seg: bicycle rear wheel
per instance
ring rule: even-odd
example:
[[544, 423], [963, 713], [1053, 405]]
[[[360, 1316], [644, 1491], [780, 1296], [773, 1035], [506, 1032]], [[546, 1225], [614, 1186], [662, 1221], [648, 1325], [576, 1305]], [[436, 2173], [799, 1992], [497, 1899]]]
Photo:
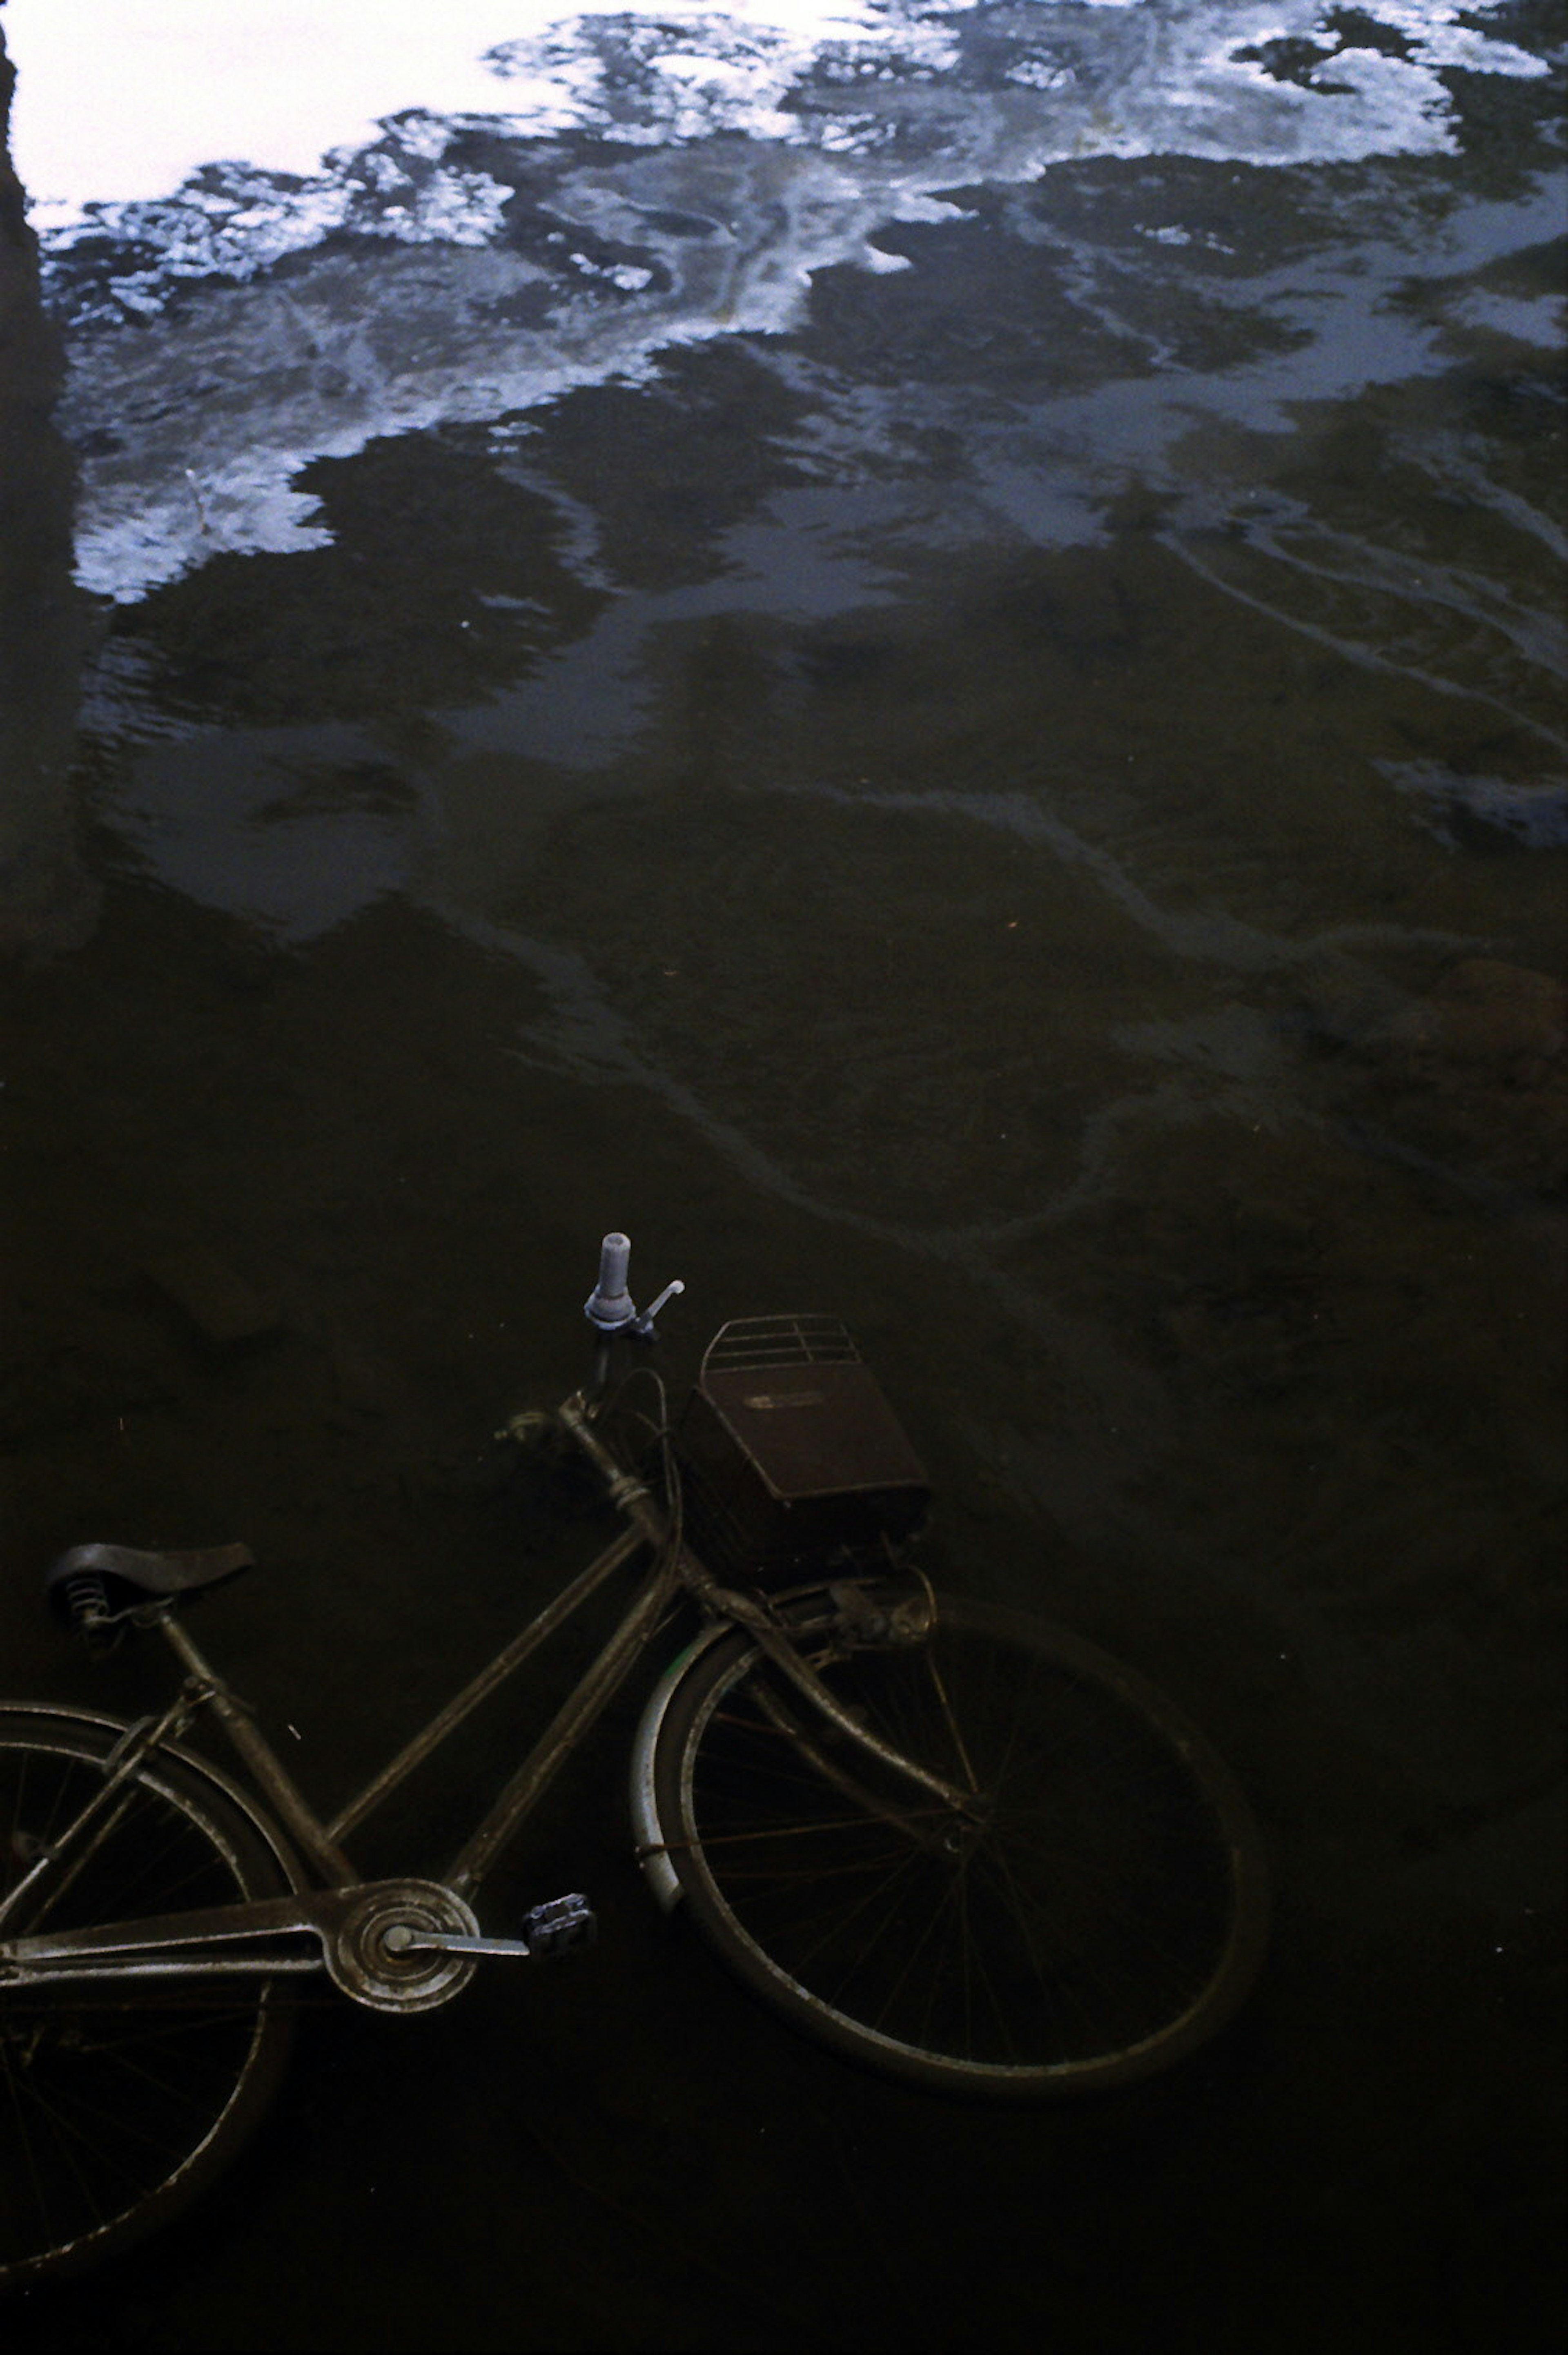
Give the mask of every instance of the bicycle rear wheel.
[[[93, 2262], [170, 2219], [232, 2155], [260, 2116], [286, 2058], [290, 2016], [262, 1980], [153, 1980], [107, 1988], [84, 1982], [27, 1986], [0, 1980], [0, 2289]], [[102, 1763], [123, 1728], [22, 1710], [0, 1712], [0, 1895], [14, 1890], [42, 1849], [60, 1845], [60, 1866], [36, 1911], [6, 1923], [6, 1934], [64, 1929], [283, 1893], [288, 1885], [273, 1854], [235, 1807], [192, 1769], [161, 1752], [146, 1761], [71, 1850], [69, 1828], [103, 1785]]]
[[872, 2067], [947, 2090], [1026, 2100], [1108, 2087], [1168, 2066], [1214, 2032], [1245, 1995], [1261, 1961], [1268, 1907], [1259, 1836], [1235, 1782], [1202, 1736], [1144, 1679], [1083, 1641], [1017, 1614], [947, 1600], [928, 1642], [816, 1660], [834, 1693], [904, 1754], [980, 1796], [962, 1815], [909, 1784], [821, 1721], [742, 1632], [700, 1650], [669, 1700], [653, 1757], [653, 1796], [662, 1842], [698, 1926], [721, 1957], [797, 2027]]

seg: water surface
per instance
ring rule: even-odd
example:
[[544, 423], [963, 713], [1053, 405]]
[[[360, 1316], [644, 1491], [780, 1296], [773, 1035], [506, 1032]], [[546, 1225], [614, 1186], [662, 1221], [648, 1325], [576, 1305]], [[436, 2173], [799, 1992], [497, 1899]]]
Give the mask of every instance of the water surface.
[[516, 1901], [587, 1884], [607, 1926], [581, 1976], [489, 1988], [424, 2027], [329, 2024], [242, 2180], [112, 2283], [37, 2304], [41, 2344], [269, 2346], [946, 2345], [1521, 2350], [1547, 2345], [1560, 1832], [1563, 701], [1560, 106], [1553, 15], [1538, 5], [875, 5], [629, 9], [264, 10], [118, 12], [9, 0], [16, 158], [34, 208], [5, 254], [13, 350], [4, 858], [11, 1278], [5, 1650], [20, 1686], [131, 1709], [158, 1689], [150, 1658], [90, 1675], [36, 1614], [37, 1572], [67, 1542], [252, 1540], [265, 1570], [203, 1616], [211, 1647], [335, 1794], [477, 1662], [574, 1556], [560, 1497], [537, 1522], [486, 1440], [501, 1412], [571, 1384], [598, 1233], [630, 1229], [642, 1293], [687, 1278], [664, 1348], [674, 1377], [725, 1315], [807, 1305], [849, 1319], [933, 1468], [951, 1576], [1083, 1627], [1180, 1693], [1238, 1765], [1267, 1825], [1282, 1890], [1275, 1965], [1246, 2024], [1184, 2080], [1066, 2118], [995, 2120], [875, 2088], [797, 2047], [653, 1923], [627, 1859], [616, 1740], [605, 1741], [515, 1868]]

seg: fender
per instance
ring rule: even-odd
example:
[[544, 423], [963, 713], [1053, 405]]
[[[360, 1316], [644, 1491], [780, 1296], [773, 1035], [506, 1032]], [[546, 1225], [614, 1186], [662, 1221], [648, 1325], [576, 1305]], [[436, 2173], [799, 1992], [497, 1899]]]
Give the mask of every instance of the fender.
[[664, 1848], [654, 1796], [654, 1761], [664, 1721], [676, 1690], [693, 1663], [715, 1644], [735, 1633], [732, 1623], [720, 1620], [702, 1631], [670, 1664], [652, 1691], [638, 1723], [633, 1747], [630, 1792], [633, 1828], [638, 1864], [662, 1913], [671, 1913], [683, 1895], [682, 1886]]
[[[165, 1742], [150, 1754], [148, 1764], [164, 1755], [170, 1756], [227, 1800], [255, 1830], [275, 1859], [291, 1891], [303, 1891], [308, 1885], [300, 1862], [271, 1818], [244, 1786], [207, 1758], [177, 1742]], [[37, 1717], [119, 1737], [129, 1732], [129, 1721], [93, 1710], [40, 1702], [5, 1700], [0, 1707], [6, 1714]]]
[[[633, 1746], [630, 1791], [631, 1809], [637, 1862], [662, 1912], [671, 1913], [685, 1892], [665, 1849], [655, 1800], [654, 1761], [664, 1721], [677, 1689], [696, 1661], [717, 1642], [739, 1632], [735, 1622], [720, 1619], [707, 1626], [670, 1664], [651, 1692], [638, 1724]], [[787, 1623], [832, 1618], [837, 1614], [827, 1586], [820, 1578], [808, 1583], [775, 1593], [771, 1600]]]

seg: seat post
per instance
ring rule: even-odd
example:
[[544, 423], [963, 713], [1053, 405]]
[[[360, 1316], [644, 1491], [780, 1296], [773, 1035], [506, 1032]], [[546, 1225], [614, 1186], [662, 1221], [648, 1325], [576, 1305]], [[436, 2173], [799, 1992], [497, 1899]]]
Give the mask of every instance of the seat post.
[[325, 1828], [253, 1722], [250, 1712], [208, 1663], [173, 1607], [160, 1614], [157, 1625], [184, 1667], [197, 1698], [214, 1710], [228, 1737], [320, 1875], [332, 1886], [351, 1886], [363, 1877]]

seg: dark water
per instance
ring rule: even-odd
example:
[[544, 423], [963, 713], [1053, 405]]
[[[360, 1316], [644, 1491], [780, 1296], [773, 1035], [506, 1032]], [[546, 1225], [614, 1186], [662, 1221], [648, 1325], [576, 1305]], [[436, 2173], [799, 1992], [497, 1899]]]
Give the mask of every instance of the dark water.
[[[1352, 140], [1249, 119], [1170, 131], [1188, 11], [1060, 10], [1013, 81], [1028, 11], [980, 10], [934, 66], [820, 52], [789, 101], [805, 142], [649, 110], [650, 19], [593, 36], [622, 112], [552, 130], [409, 118], [308, 187], [217, 166], [173, 208], [101, 212], [43, 254], [7, 197], [3, 341], [6, 1275], [0, 1642], [10, 1688], [133, 1710], [164, 1689], [145, 1651], [91, 1670], [43, 1621], [38, 1573], [66, 1543], [252, 1541], [264, 1568], [203, 1612], [199, 1632], [326, 1802], [342, 1794], [582, 1557], [567, 1496], [504, 1478], [493, 1425], [576, 1381], [597, 1236], [627, 1226], [643, 1293], [684, 1275], [662, 1352], [675, 1378], [727, 1315], [807, 1305], [848, 1319], [934, 1472], [951, 1578], [1092, 1633], [1182, 1697], [1241, 1772], [1266, 1828], [1279, 1885], [1273, 1964], [1238, 2029], [1170, 2083], [1056, 2115], [971, 2112], [871, 2083], [788, 2038], [653, 1913], [630, 1863], [623, 1791], [629, 1699], [498, 1882], [488, 1917], [581, 1884], [603, 1915], [596, 1955], [549, 1980], [496, 1977], [425, 2021], [320, 2017], [256, 2150], [187, 2222], [95, 2281], [20, 2305], [15, 2343], [37, 2348], [1025, 2347], [1527, 2351], [1558, 2345], [1563, 1181], [1561, 180], [1551, 76], [1435, 69], [1446, 145], [1394, 111]], [[1416, 9], [1323, 18], [1312, 54], [1275, 44], [1257, 103], [1387, 69], [1412, 53]], [[1484, 19], [1529, 60], [1551, 55], [1551, 13], [1526, 5]], [[405, 1811], [400, 1865], [432, 1865], [453, 1798]], [[1050, 73], [1073, 70], [1083, 120], [1040, 130]], [[522, 1736], [504, 1721], [458, 1762], [497, 1776]]]

